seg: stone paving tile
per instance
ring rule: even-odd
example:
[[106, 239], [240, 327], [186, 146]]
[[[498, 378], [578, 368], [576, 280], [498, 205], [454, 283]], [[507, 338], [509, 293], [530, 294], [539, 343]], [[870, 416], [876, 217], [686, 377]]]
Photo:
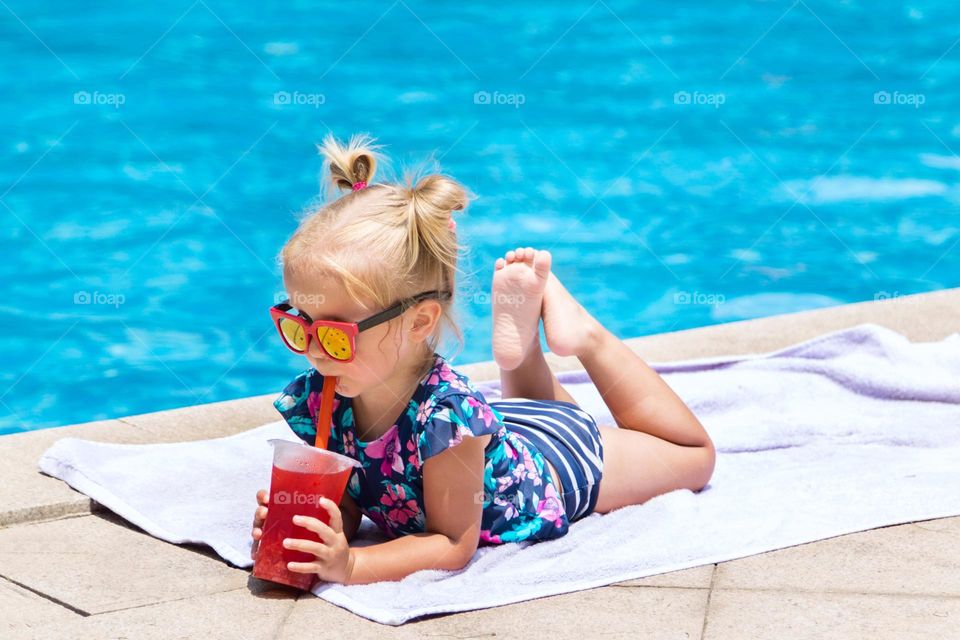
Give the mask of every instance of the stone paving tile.
[[892, 593], [960, 596], [960, 518], [954, 517], [875, 529], [765, 553], [719, 564], [713, 588], [724, 589], [736, 588], [867, 593]]
[[703, 640], [861, 640], [945, 640], [957, 638], [959, 634], [957, 622], [960, 618], [960, 599], [943, 597], [845, 593], [741, 590], [714, 590], [711, 595]]
[[703, 566], [651, 576], [614, 583], [612, 586], [666, 587], [691, 588], [710, 588], [715, 565], [709, 564]]
[[39, 626], [44, 625], [66, 625], [73, 621], [83, 619], [81, 615], [7, 580], [0, 578], [0, 636], [6, 640], [23, 637]]
[[[273, 393], [230, 401], [212, 403], [126, 417], [122, 420], [135, 426], [149, 436], [149, 442], [180, 442], [225, 437], [282, 419], [271, 402], [279, 395], [280, 389]], [[293, 371], [291, 378], [298, 372]]]
[[0, 507], [0, 527], [75, 513], [86, 513], [90, 511], [91, 499], [75, 491], [62, 481], [41, 473], [37, 463], [42, 454], [59, 438], [74, 437], [111, 442], [129, 441], [145, 435], [130, 425], [117, 420], [108, 420], [66, 427], [7, 435], [0, 438], [0, 449], [4, 463], [0, 468], [0, 484], [4, 489], [4, 499]]
[[229, 566], [203, 545], [176, 545], [164, 542], [128, 526], [116, 515], [108, 513], [67, 518], [0, 529], [0, 575], [29, 589], [46, 595], [83, 613], [93, 614], [238, 588], [248, 583], [249, 572]]
[[708, 589], [603, 587], [486, 609], [425, 617], [398, 626], [384, 625], [367, 619], [315, 597], [304, 597], [298, 600], [276, 640], [301, 640], [322, 629], [326, 637], [377, 640], [427, 638], [508, 638], [533, 637], [553, 640], [607, 638], [644, 638], [698, 640], [701, 636]]
[[[285, 618], [291, 611], [297, 596], [292, 590], [270, 591], [252, 591], [249, 586], [224, 592], [198, 596], [83, 617], [37, 625], [32, 630], [20, 630], [17, 636], [4, 636], [5, 640], [75, 640], [83, 638], [95, 640], [269, 640], [275, 637]], [[321, 636], [326, 640], [335, 640], [334, 636]], [[315, 630], [308, 638], [318, 637]], [[250, 583], [263, 584], [252, 578]]]
[[90, 513], [92, 501], [62, 481], [40, 473], [37, 462], [43, 453], [59, 439], [71, 437], [102, 442], [136, 444], [167, 443], [224, 437], [262, 425], [280, 418], [271, 403], [275, 394], [184, 408], [132, 417], [8, 435], [0, 438], [0, 450], [6, 463], [0, 469], [0, 484], [9, 496], [0, 507], [0, 527], [76, 514]]

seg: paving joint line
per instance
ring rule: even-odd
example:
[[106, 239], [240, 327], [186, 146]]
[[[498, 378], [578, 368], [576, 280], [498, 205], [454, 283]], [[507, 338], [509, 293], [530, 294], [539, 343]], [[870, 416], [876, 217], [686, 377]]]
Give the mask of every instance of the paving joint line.
[[0, 578], [18, 586], [47, 600], [61, 607], [69, 610], [83, 617], [90, 617], [90, 613], [82, 610], [54, 597], [11, 578], [8, 576], [0, 574]]

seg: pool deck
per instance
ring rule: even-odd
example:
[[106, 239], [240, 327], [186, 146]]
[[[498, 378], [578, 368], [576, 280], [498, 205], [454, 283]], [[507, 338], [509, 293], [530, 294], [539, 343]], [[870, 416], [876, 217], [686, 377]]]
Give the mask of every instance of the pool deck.
[[[66, 436], [121, 443], [160, 443], [223, 437], [279, 419], [271, 404], [275, 394], [0, 437], [0, 484], [3, 488], [0, 521], [0, 638], [163, 638], [288, 639], [323, 638], [515, 637], [523, 633], [552, 638], [637, 637], [704, 639], [738, 638], [960, 638], [960, 516], [865, 531], [731, 561], [490, 609], [427, 617], [396, 627], [374, 623], [313, 596], [255, 580], [248, 571], [229, 567], [206, 547], [172, 545], [149, 536], [37, 468], [37, 459], [55, 441]], [[960, 329], [960, 288], [637, 338], [628, 342], [648, 363], [727, 354], [765, 352], [865, 321], [892, 328], [914, 341], [937, 341]], [[497, 368], [490, 362], [457, 367], [476, 381], [496, 378]], [[556, 371], [580, 368], [576, 359], [549, 358]]]

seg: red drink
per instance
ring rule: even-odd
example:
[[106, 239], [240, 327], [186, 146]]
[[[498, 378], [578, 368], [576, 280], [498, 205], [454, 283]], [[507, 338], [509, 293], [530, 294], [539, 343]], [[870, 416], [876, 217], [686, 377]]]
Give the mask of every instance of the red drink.
[[339, 504], [353, 468], [360, 463], [345, 456], [307, 445], [272, 438], [275, 448], [267, 516], [257, 551], [253, 572], [254, 577], [308, 590], [317, 574], [292, 572], [287, 569], [287, 562], [311, 562], [315, 560], [314, 554], [283, 548], [283, 540], [287, 538], [312, 540], [322, 542], [318, 535], [307, 529], [293, 524], [292, 519], [295, 515], [312, 516], [329, 525], [329, 514], [320, 504], [321, 496]]

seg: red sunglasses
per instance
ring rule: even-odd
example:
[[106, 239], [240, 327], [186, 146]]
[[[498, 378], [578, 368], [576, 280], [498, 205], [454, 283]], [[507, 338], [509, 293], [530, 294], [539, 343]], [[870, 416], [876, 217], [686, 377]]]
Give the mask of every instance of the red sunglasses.
[[400, 301], [389, 308], [359, 322], [343, 322], [319, 320], [313, 320], [303, 311], [295, 308], [286, 300], [271, 307], [270, 314], [285, 345], [292, 351], [301, 355], [308, 352], [311, 340], [316, 340], [328, 356], [338, 361], [347, 363], [354, 360], [356, 352], [356, 337], [361, 332], [397, 317], [414, 305], [426, 299], [433, 298], [445, 301], [451, 297], [450, 291], [428, 291]]

